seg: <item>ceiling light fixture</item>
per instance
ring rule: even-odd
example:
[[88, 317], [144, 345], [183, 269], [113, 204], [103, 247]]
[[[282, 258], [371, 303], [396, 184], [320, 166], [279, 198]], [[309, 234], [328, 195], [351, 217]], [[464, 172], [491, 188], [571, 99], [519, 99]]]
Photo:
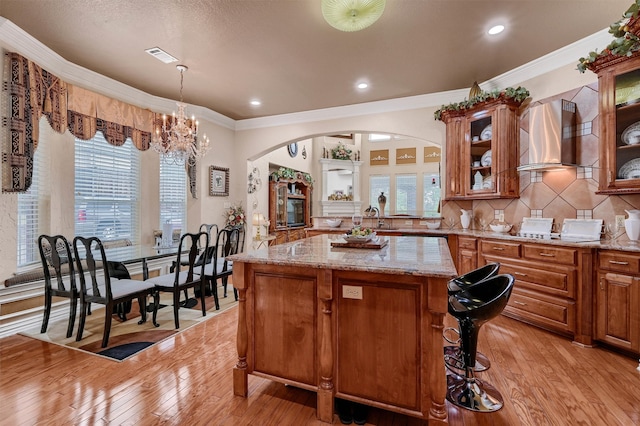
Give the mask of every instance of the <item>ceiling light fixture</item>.
[[257, 100], [251, 100], [250, 103], [252, 106], [259, 106], [261, 105], [261, 101]]
[[384, 11], [385, 5], [385, 0], [321, 0], [321, 7], [324, 18], [331, 26], [339, 30], [349, 32], [358, 31], [368, 27], [378, 20]]
[[368, 88], [368, 83], [364, 82], [362, 82], [357, 84], [357, 88], [362, 90]]
[[495, 35], [500, 33], [505, 29], [504, 25], [495, 25], [488, 30], [488, 34], [491, 35]]
[[184, 164], [188, 164], [193, 165], [206, 154], [209, 149], [209, 140], [204, 134], [199, 144], [197, 137], [198, 123], [193, 116], [190, 119], [186, 117], [185, 109], [187, 105], [183, 101], [183, 79], [184, 73], [189, 69], [184, 65], [177, 65], [176, 67], [180, 72], [180, 102], [177, 102], [178, 110], [177, 116], [174, 111], [172, 118], [168, 120], [165, 114], [162, 118], [162, 125], [160, 126], [159, 119], [154, 123], [156, 127], [152, 140], [151, 145], [155, 151], [161, 155], [167, 163]]

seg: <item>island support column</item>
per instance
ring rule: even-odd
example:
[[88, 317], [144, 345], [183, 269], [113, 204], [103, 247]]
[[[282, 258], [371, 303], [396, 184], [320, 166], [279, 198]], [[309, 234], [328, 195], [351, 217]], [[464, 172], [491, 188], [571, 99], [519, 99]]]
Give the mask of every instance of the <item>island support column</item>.
[[233, 273], [233, 286], [238, 292], [238, 311], [237, 346], [238, 360], [236, 365], [233, 370], [233, 387], [234, 395], [238, 396], [247, 397], [248, 393], [248, 382], [247, 361], [248, 339], [246, 304], [247, 281], [245, 278], [245, 264], [241, 262], [235, 262]]
[[317, 393], [317, 418], [323, 422], [332, 423], [334, 414], [334, 385], [333, 381], [334, 361], [334, 357], [332, 327], [332, 271], [326, 269], [320, 271], [318, 275], [318, 298], [320, 302], [321, 315], [320, 320], [320, 381]]

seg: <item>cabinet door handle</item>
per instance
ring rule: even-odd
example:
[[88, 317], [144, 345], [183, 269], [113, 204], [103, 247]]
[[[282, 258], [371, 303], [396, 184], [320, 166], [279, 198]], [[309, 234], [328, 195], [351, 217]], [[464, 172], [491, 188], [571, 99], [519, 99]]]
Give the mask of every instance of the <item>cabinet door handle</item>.
[[610, 264], [623, 265], [629, 265], [629, 262], [624, 261], [620, 261], [610, 260], [609, 262]]
[[515, 271], [514, 274], [515, 275], [526, 277], [528, 275], [525, 273]]
[[514, 304], [522, 306], [526, 306], [526, 303], [521, 302], [517, 301], [514, 301]]
[[492, 247], [493, 250], [502, 251], [505, 249], [502, 247]]
[[555, 257], [555, 254], [540, 252], [539, 255], [545, 257]]
[[604, 278], [601, 278], [600, 281], [600, 289], [603, 290], [604, 290]]

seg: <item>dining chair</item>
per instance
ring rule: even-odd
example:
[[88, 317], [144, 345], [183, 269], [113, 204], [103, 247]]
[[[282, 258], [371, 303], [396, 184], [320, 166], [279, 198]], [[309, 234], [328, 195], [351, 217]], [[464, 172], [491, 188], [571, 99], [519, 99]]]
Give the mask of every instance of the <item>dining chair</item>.
[[149, 278], [146, 282], [151, 283], [155, 286], [158, 291], [173, 293], [173, 304], [175, 328], [179, 329], [179, 321], [180, 295], [183, 290], [186, 293], [187, 288], [199, 288], [201, 307], [203, 316], [206, 316], [205, 293], [205, 280], [204, 273], [205, 261], [199, 262], [198, 261], [201, 250], [206, 253], [209, 248], [209, 236], [207, 232], [200, 232], [196, 233], [186, 233], [181, 236], [177, 256], [176, 264], [180, 264], [185, 254], [188, 260], [187, 264], [180, 268], [175, 268], [175, 271], [164, 275]]
[[72, 337], [75, 320], [77, 307], [80, 296], [76, 283], [75, 270], [73, 264], [73, 258], [70, 245], [65, 237], [61, 235], [50, 236], [42, 234], [38, 238], [38, 246], [43, 268], [45, 285], [44, 314], [41, 330], [41, 333], [46, 333], [50, 316], [53, 296], [69, 298], [70, 300], [68, 324], [66, 338]]
[[[232, 262], [227, 260], [226, 257], [237, 253], [239, 244], [240, 232], [239, 227], [227, 227], [222, 229], [218, 232], [213, 250], [209, 250], [212, 256], [211, 261], [204, 266], [204, 273], [208, 288], [209, 286], [214, 297], [215, 306], [217, 311], [219, 308], [219, 300], [217, 292], [217, 281], [221, 278], [224, 289], [224, 298], [227, 294], [226, 287], [227, 287], [228, 277], [232, 275]], [[237, 301], [237, 291], [234, 287], [234, 294]]]
[[152, 323], [156, 326], [157, 310], [159, 300], [158, 293], [153, 283], [125, 278], [119, 279], [111, 276], [109, 266], [103, 245], [99, 238], [95, 237], [86, 238], [78, 236], [73, 239], [73, 246], [77, 269], [81, 285], [80, 297], [81, 301], [81, 312], [76, 341], [81, 341], [88, 307], [92, 303], [105, 305], [105, 318], [102, 344], [103, 348], [107, 346], [111, 327], [112, 317], [116, 312], [118, 305], [137, 299], [139, 304], [141, 319], [138, 324], [146, 323], [146, 301], [148, 295], [153, 295], [154, 299]]

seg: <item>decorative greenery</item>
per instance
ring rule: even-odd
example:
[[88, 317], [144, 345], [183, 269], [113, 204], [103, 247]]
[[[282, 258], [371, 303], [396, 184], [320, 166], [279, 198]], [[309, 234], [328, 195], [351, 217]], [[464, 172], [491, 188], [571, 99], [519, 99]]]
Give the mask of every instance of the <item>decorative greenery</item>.
[[352, 151], [341, 143], [340, 142], [337, 146], [331, 149], [332, 158], [334, 159], [345, 160], [349, 160], [351, 159]]
[[638, 18], [640, 7], [640, 0], [636, 0], [623, 15], [622, 19], [611, 25], [608, 32], [613, 35], [614, 39], [601, 53], [596, 50], [589, 53], [587, 57], [580, 57], [577, 68], [582, 74], [593, 63], [599, 59], [609, 55], [620, 56], [630, 56], [635, 52], [640, 50], [640, 39], [637, 35], [630, 31], [629, 23], [632, 18]]
[[241, 225], [245, 223], [245, 213], [241, 203], [232, 206], [223, 214], [226, 218], [226, 226], [231, 227]]
[[302, 179], [309, 183], [309, 185], [313, 185], [313, 178], [309, 173], [301, 172], [295, 170], [290, 168], [281, 167], [276, 171], [271, 174], [271, 179], [274, 181], [278, 181], [282, 179]]
[[435, 111], [434, 116], [435, 120], [441, 120], [442, 113], [448, 111], [462, 111], [471, 108], [479, 103], [500, 98], [511, 99], [517, 102], [522, 102], [529, 96], [529, 92], [526, 88], [520, 87], [515, 88], [509, 87], [501, 91], [500, 90], [486, 91], [482, 91], [476, 96], [458, 103], [452, 103], [447, 105], [443, 105], [439, 110]]

